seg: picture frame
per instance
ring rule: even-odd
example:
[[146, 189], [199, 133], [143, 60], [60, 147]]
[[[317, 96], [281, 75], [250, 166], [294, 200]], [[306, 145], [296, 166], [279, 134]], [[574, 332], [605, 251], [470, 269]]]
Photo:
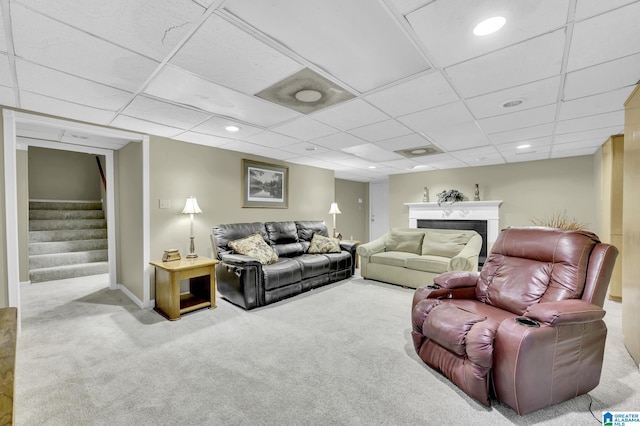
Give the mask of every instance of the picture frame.
[[284, 166], [260, 162], [246, 159], [242, 159], [242, 208], [288, 208], [288, 167]]

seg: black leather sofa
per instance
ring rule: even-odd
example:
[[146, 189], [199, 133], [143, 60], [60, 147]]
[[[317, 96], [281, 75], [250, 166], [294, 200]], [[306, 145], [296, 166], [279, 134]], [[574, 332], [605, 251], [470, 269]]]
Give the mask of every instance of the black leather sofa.
[[[309, 246], [314, 233], [328, 237], [326, 224], [321, 221], [287, 221], [285, 222], [261, 222], [214, 225], [211, 236], [213, 254], [220, 262], [216, 267], [217, 290], [225, 299], [245, 309], [251, 309], [278, 301], [327, 284], [348, 278], [354, 274], [357, 242], [340, 242], [341, 253], [308, 254]], [[266, 243], [270, 245], [279, 257], [278, 262], [265, 266], [255, 258], [236, 253], [228, 246], [229, 242], [243, 238], [258, 231]]]

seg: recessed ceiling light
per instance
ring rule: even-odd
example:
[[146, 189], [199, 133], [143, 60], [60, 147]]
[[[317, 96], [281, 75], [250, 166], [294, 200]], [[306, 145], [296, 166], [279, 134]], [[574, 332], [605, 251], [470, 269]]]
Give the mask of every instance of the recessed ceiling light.
[[295, 93], [294, 96], [298, 101], [307, 103], [316, 102], [322, 98], [322, 93], [316, 90], [308, 89], [304, 89]]
[[529, 144], [523, 144], [518, 146], [517, 145], [517, 149], [523, 149], [530, 148], [531, 145]]
[[415, 155], [424, 154], [428, 151], [425, 149], [413, 149], [415, 150], [411, 150], [410, 153]]
[[377, 167], [373, 165], [368, 167], [370, 169], [376, 169]]
[[225, 130], [229, 132], [238, 132], [240, 129], [240, 127], [233, 125], [229, 125], [225, 127]]
[[477, 24], [473, 30], [473, 34], [477, 36], [483, 36], [491, 34], [496, 32], [502, 28], [506, 24], [506, 19], [501, 16], [496, 16], [487, 19]]
[[521, 105], [524, 101], [524, 99], [513, 99], [508, 101], [507, 101], [502, 104], [502, 107], [507, 108], [509, 108]]

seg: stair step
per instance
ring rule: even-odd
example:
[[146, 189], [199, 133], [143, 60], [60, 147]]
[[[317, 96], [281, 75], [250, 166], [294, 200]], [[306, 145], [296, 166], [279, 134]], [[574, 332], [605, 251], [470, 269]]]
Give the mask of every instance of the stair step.
[[99, 201], [90, 201], [84, 202], [80, 201], [76, 202], [72, 201], [29, 201], [29, 209], [32, 210], [102, 210], [102, 203]]
[[104, 211], [100, 209], [101, 210], [30, 210], [29, 215], [29, 220], [58, 220], [81, 219], [104, 219]]
[[31, 283], [36, 283], [55, 280], [92, 275], [109, 273], [108, 262], [95, 262], [91, 263], [53, 267], [30, 270], [29, 274]]
[[32, 231], [55, 230], [73, 230], [96, 229], [106, 228], [106, 219], [74, 219], [72, 220], [29, 220], [29, 230]]
[[64, 230], [42, 231], [29, 231], [29, 242], [45, 242], [60, 241], [83, 240], [107, 239], [107, 229], [85, 229], [81, 230]]
[[29, 256], [29, 264], [30, 270], [52, 267], [87, 263], [108, 261], [108, 250], [92, 250], [88, 251], [65, 253], [43, 254]]
[[108, 239], [95, 239], [93, 240], [60, 241], [48, 242], [33, 242], [29, 244], [29, 255], [36, 255], [58, 253], [76, 252], [81, 251], [107, 249], [108, 247]]

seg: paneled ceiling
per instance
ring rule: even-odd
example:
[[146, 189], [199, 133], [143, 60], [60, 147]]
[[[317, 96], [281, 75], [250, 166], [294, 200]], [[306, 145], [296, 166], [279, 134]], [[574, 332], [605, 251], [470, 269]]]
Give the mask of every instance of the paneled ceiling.
[[[385, 181], [390, 174], [497, 164], [593, 154], [609, 135], [623, 132], [623, 104], [640, 78], [640, 1], [618, 0], [320, 0], [83, 0], [0, 0], [0, 104], [13, 107], [291, 162], [335, 170], [335, 177], [359, 181]], [[304, 70], [303, 75], [314, 74], [348, 92], [336, 104], [320, 104], [302, 112], [255, 95]], [[477, 22], [497, 15], [507, 18], [503, 29], [482, 38], [471, 33]], [[298, 101], [313, 106], [318, 92], [307, 92]], [[289, 97], [296, 97], [308, 83], [302, 81]], [[224, 130], [229, 124], [240, 128], [234, 133]]]

